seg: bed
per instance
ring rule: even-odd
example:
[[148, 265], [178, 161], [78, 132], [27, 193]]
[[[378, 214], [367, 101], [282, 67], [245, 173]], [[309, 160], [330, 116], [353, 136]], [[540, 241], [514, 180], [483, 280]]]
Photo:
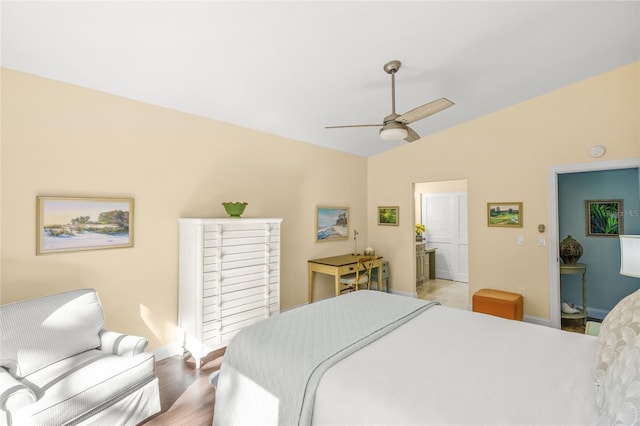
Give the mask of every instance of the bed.
[[303, 306], [262, 321], [240, 332], [229, 345], [218, 377], [213, 425], [267, 424], [326, 425], [490, 425], [544, 425], [637, 424], [640, 399], [640, 291], [628, 296], [611, 311], [603, 323], [598, 337], [567, 332], [547, 327], [441, 306], [437, 303], [390, 294], [365, 290]]

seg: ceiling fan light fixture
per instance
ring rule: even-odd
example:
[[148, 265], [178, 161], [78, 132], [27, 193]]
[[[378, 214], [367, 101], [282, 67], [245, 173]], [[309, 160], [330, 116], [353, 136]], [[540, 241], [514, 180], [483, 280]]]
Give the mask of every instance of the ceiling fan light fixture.
[[385, 140], [391, 140], [389, 141], [400, 140], [405, 139], [408, 135], [407, 129], [403, 126], [389, 126], [387, 125], [380, 129], [379, 133], [381, 138]]
[[415, 108], [403, 114], [397, 114], [395, 106], [395, 75], [400, 68], [401, 64], [400, 60], [392, 60], [384, 65], [384, 71], [391, 76], [391, 113], [384, 118], [382, 124], [366, 124], [331, 126], [326, 126], [326, 128], [375, 127], [382, 126], [379, 131], [380, 139], [391, 141], [405, 140], [407, 142], [413, 142], [420, 139], [420, 135], [407, 125], [422, 119], [441, 111], [454, 105], [454, 103], [445, 98], [441, 98]]

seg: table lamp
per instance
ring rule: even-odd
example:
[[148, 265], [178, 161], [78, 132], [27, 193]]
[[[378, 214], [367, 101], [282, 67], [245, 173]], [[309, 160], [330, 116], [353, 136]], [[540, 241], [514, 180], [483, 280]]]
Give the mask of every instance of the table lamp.
[[640, 278], [640, 235], [619, 235], [621, 250], [621, 261], [620, 274], [633, 277]]
[[357, 251], [357, 237], [359, 234], [359, 232], [358, 231], [354, 229], [354, 250], [353, 255], [358, 256], [359, 254]]

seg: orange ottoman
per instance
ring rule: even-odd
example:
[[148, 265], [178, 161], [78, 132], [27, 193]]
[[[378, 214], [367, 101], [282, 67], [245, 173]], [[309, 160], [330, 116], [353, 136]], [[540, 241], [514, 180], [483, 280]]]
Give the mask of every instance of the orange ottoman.
[[522, 321], [523, 317], [523, 299], [522, 295], [504, 291], [489, 289], [481, 289], [474, 293], [472, 303], [472, 308], [474, 312], [484, 313], [504, 318]]

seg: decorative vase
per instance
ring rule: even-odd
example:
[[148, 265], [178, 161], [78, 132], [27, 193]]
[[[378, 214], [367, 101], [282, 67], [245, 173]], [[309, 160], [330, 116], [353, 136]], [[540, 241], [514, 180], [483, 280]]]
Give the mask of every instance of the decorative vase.
[[417, 235], [416, 238], [416, 242], [423, 242], [423, 236], [419, 235]]
[[583, 248], [581, 244], [576, 240], [569, 235], [559, 243], [559, 254], [564, 263], [568, 265], [575, 265], [583, 254]]
[[239, 218], [244, 211], [248, 203], [244, 202], [224, 202], [222, 203], [228, 215], [233, 218]]

